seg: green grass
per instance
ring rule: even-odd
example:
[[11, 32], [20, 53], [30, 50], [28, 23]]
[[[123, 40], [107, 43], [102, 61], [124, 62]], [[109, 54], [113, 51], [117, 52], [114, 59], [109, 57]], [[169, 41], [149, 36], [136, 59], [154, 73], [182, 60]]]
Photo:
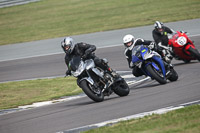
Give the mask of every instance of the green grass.
[[126, 121], [121, 122], [113, 125], [99, 128], [87, 131], [84, 133], [199, 133], [200, 131], [200, 105], [194, 105], [189, 107], [188, 107], [170, 112], [167, 113], [162, 115], [156, 115], [148, 116], [143, 118]]
[[200, 18], [200, 0], [61, 0], [57, 1], [53, 0], [41, 0], [41, 1], [33, 3], [11, 7], [3, 8], [0, 9], [0, 45], [16, 43], [52, 38], [95, 32], [117, 29], [140, 26], [145, 25], [152, 25], [157, 20], [165, 22], [182, 20], [189, 19]]
[[0, 99], [1, 97], [0, 104], [0, 109], [5, 109], [17, 107], [23, 105], [31, 104], [35, 102], [45, 101], [55, 99], [57, 99], [63, 96], [68, 96], [80, 94], [83, 91], [77, 86], [76, 81], [76, 79], [72, 77], [68, 77], [64, 78], [46, 79], [44, 79], [33, 80], [14, 82], [2, 83], [0, 83]]

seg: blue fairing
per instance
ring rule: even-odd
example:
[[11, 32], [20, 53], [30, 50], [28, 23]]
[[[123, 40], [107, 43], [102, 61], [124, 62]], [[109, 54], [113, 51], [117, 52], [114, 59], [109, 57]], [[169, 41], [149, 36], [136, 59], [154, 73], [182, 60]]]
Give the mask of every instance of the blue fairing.
[[[132, 63], [135, 64], [139, 63], [140, 62], [146, 62], [146, 63], [145, 64], [145, 65], [141, 67], [141, 70], [147, 75], [152, 76], [146, 71], [146, 67], [149, 65], [152, 65], [153, 68], [155, 68], [155, 70], [160, 71], [160, 68], [164, 77], [165, 77], [166, 71], [164, 65], [164, 64], [161, 58], [157, 56], [156, 55], [152, 57], [152, 61], [153, 59], [152, 63], [151, 60], [149, 63], [149, 61], [147, 62], [145, 61], [145, 54], [148, 54], [149, 52], [148, 48], [143, 46], [144, 45], [141, 45], [139, 46], [134, 47], [133, 51], [132, 49]], [[157, 66], [159, 65], [160, 67]]]
[[144, 59], [144, 55], [148, 52], [148, 48], [142, 47], [141, 50], [141, 54], [143, 59]]
[[152, 61], [152, 66], [158, 71], [159, 71], [159, 67], [153, 62]]
[[141, 61], [138, 57], [133, 55], [132, 58], [132, 63], [134, 63], [140, 61]]
[[[141, 57], [142, 55], [142, 59], [144, 55], [148, 50], [148, 49], [143, 47], [143, 45], [139, 46], [139, 52]], [[143, 60], [139, 59], [137, 55], [139, 54], [136, 55], [132, 55], [132, 62], [134, 63], [139, 62], [143, 62]], [[137, 53], [138, 53], [138, 52], [137, 51]]]
[[[165, 76], [166, 72], [164, 64], [161, 58], [157, 56], [154, 56], [152, 58], [155, 61], [160, 64], [161, 67], [163, 75]], [[156, 68], [157, 66], [152, 63], [152, 66], [154, 66], [154, 68], [157, 70], [157, 68]], [[156, 67], [155, 67], [156, 66]], [[159, 69], [159, 68], [158, 68]]]

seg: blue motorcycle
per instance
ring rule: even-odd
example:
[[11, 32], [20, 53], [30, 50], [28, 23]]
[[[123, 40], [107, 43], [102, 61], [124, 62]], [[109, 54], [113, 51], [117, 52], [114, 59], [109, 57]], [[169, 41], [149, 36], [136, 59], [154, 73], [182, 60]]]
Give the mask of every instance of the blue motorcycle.
[[161, 84], [165, 84], [167, 83], [167, 79], [171, 81], [175, 81], [178, 79], [178, 75], [176, 71], [175, 71], [171, 65], [167, 71], [166, 70], [166, 66], [165, 66], [163, 61], [160, 55], [156, 52], [151, 50], [147, 47], [143, 45], [137, 45], [139, 46], [135, 46], [132, 51], [132, 62], [134, 66], [136, 66], [141, 69], [144, 74], [151, 77], [151, 78], [156, 80], [157, 81]]

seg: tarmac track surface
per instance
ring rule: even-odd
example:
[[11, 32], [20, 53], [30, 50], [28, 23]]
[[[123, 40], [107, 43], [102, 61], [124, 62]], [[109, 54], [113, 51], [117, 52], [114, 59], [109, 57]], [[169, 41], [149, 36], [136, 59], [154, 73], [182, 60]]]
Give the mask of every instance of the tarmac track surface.
[[[106, 97], [104, 102], [98, 103], [93, 102], [87, 97], [74, 100], [37, 108], [3, 115], [0, 116], [0, 133], [53, 133], [96, 123], [140, 113], [154, 110], [166, 107], [179, 105], [180, 104], [198, 100], [200, 99], [200, 68], [199, 70], [200, 63], [196, 61], [186, 64], [181, 61], [177, 61], [173, 60], [172, 64], [175, 64], [175, 69], [179, 75], [178, 81], [174, 82], [170, 82], [165, 85], [161, 85], [154, 81], [150, 80], [134, 85], [130, 85], [131, 91], [129, 95], [121, 98], [114, 94], [109, 97]], [[12, 80], [18, 80], [28, 78], [35, 78], [39, 76], [49, 76], [62, 75], [65, 71], [64, 54], [60, 54], [56, 55], [46, 56], [26, 59], [0, 62], [0, 75], [4, 74], [3, 79], [1, 76], [1, 81]], [[116, 47], [97, 49], [96, 55], [102, 58], [106, 57], [109, 61], [110, 66], [119, 71], [130, 71], [123, 53], [123, 46], [116, 46]], [[200, 50], [200, 36], [194, 36], [196, 37], [191, 37], [198, 49]]]

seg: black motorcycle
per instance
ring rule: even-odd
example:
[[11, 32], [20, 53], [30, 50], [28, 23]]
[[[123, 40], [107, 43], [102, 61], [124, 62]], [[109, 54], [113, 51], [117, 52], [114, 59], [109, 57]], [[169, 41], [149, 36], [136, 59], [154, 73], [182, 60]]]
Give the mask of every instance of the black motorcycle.
[[[77, 78], [77, 83], [80, 88], [82, 88], [82, 89], [87, 96], [96, 102], [101, 102], [104, 100], [104, 96], [108, 96], [112, 94], [113, 92], [120, 96], [126, 96], [129, 94], [130, 90], [128, 85], [122, 77], [118, 74], [116, 75], [118, 76], [113, 76], [111, 73], [107, 72], [96, 66], [93, 60], [91, 59], [84, 60], [79, 56], [74, 56], [69, 63], [69, 69], [71, 70], [71, 74], [75, 77]], [[103, 59], [104, 64], [109, 62], [105, 59]]]

